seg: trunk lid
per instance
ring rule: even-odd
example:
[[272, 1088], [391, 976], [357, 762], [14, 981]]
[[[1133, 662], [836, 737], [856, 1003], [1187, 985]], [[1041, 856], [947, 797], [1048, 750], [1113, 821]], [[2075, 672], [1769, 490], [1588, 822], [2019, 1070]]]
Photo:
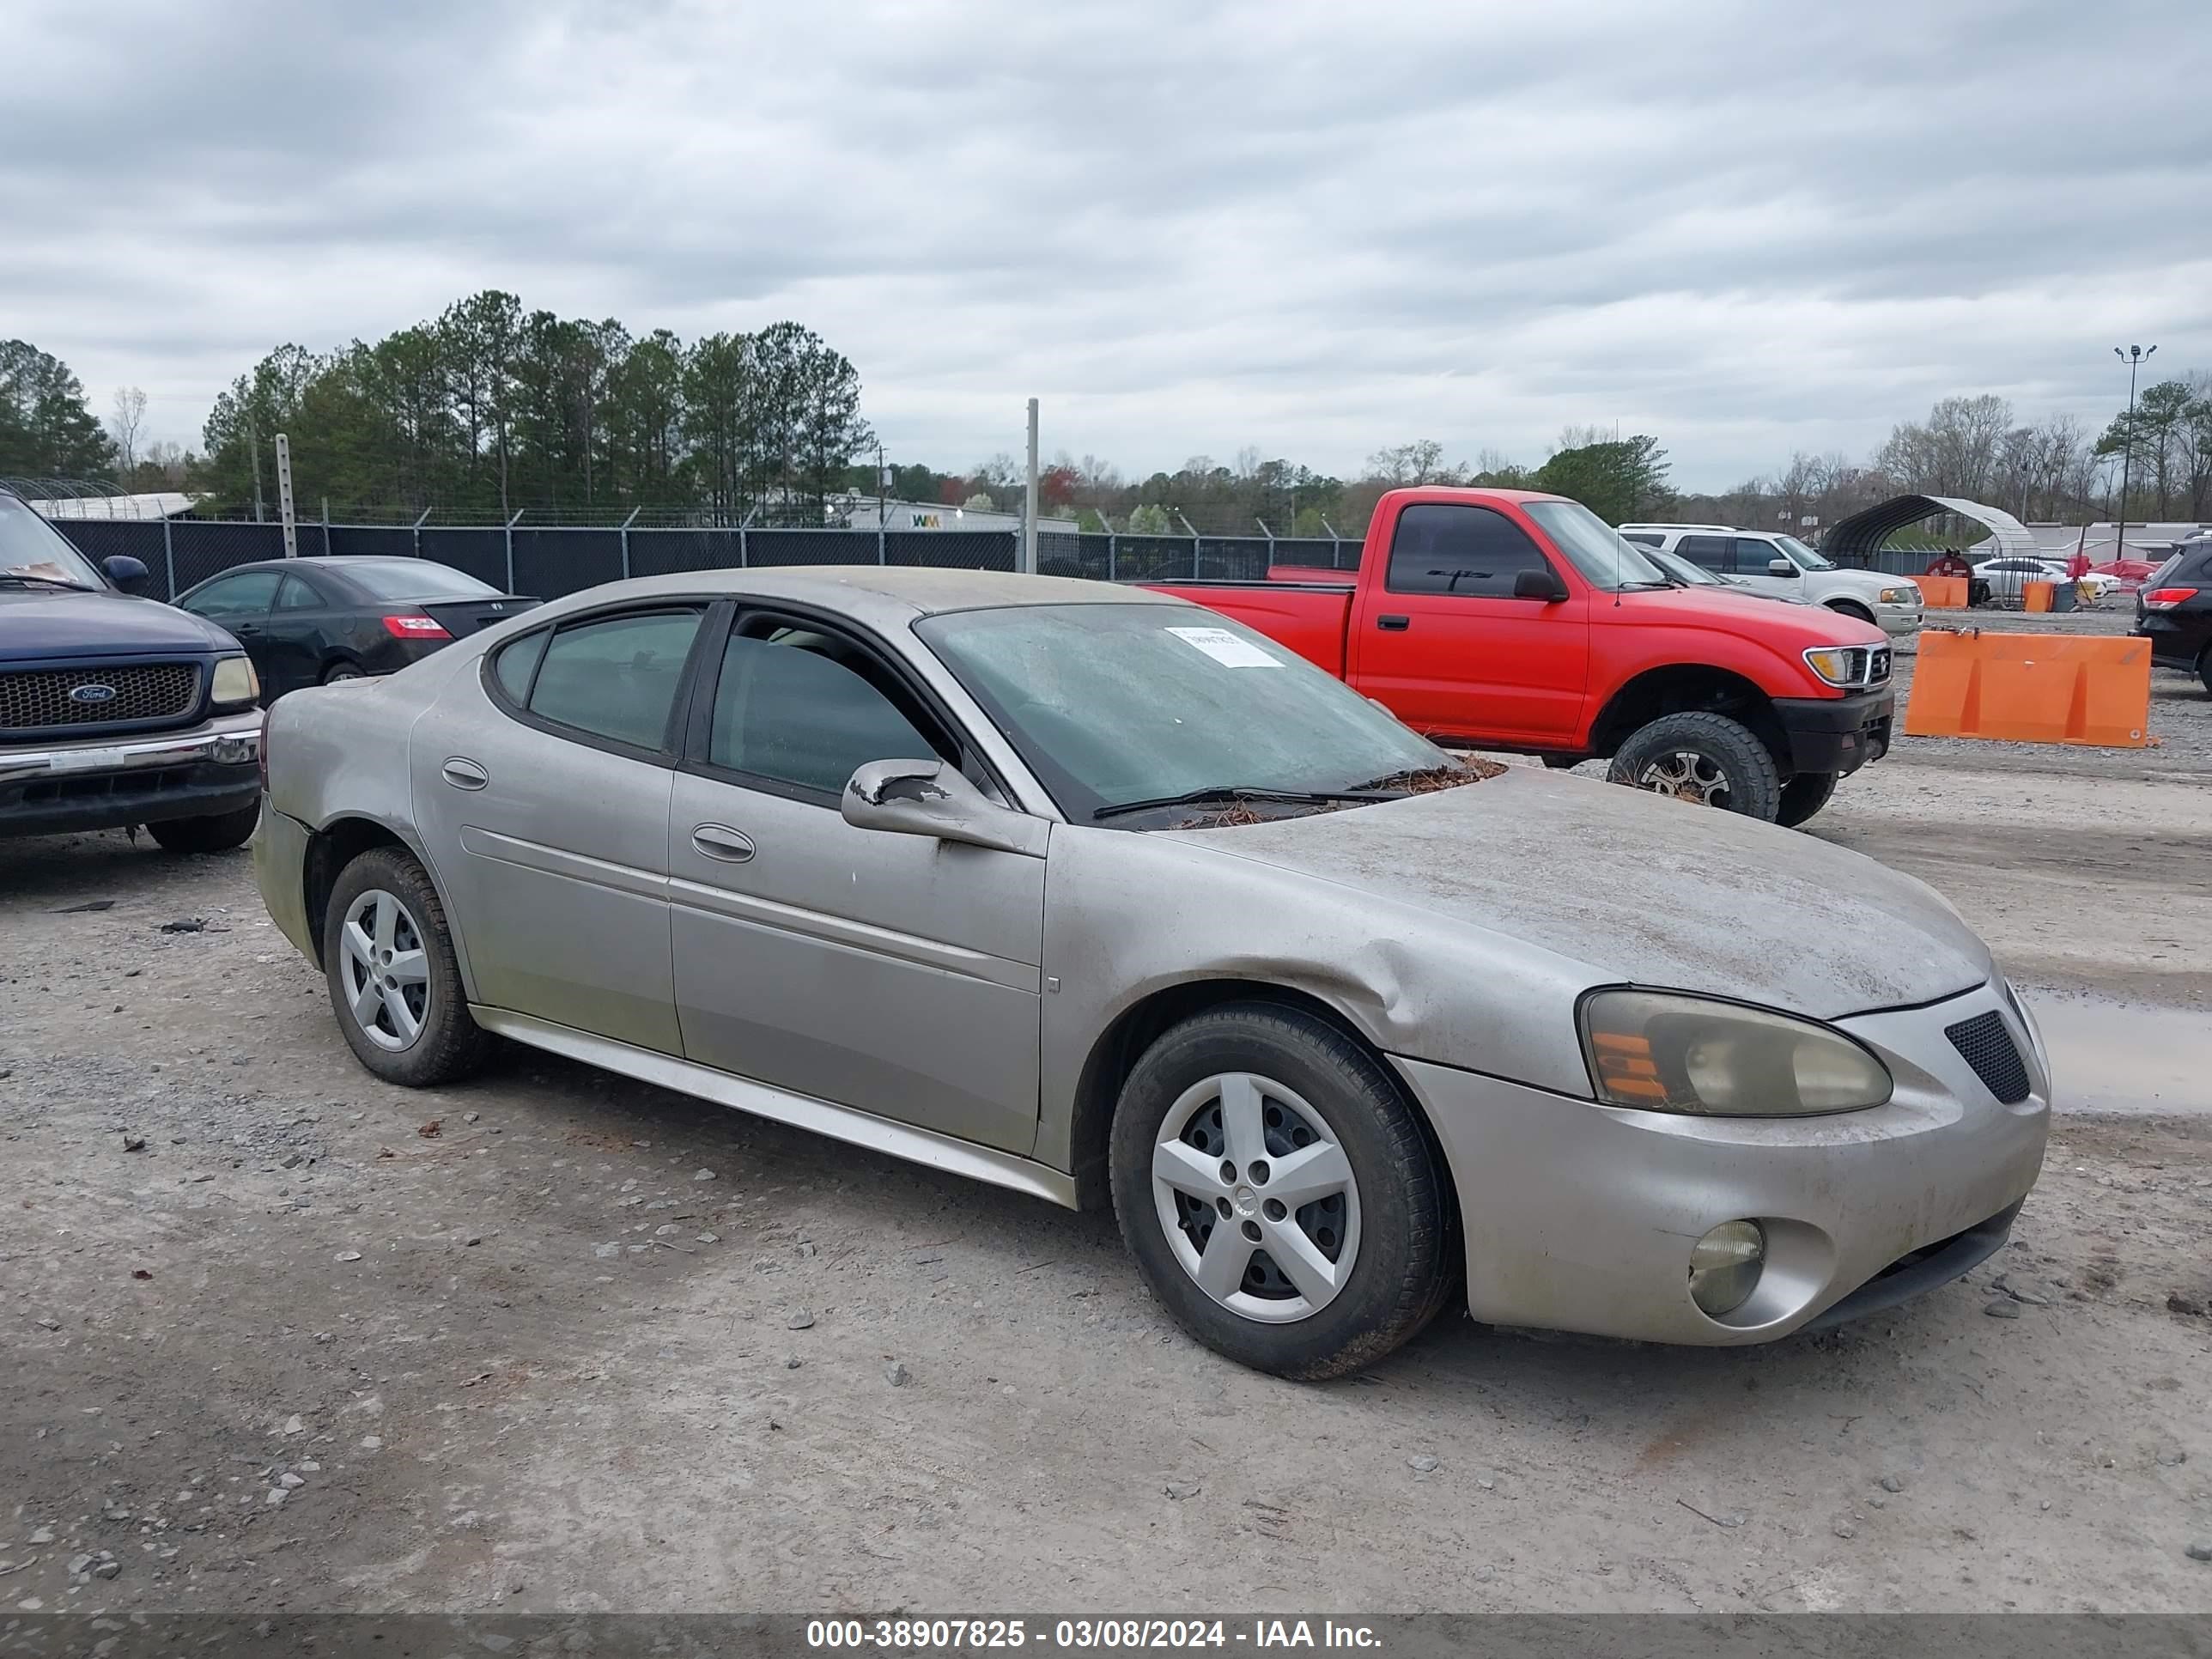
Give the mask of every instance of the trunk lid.
[[416, 601], [416, 607], [443, 626], [454, 639], [460, 639], [538, 606], [544, 602], [536, 597], [501, 596], [492, 599]]

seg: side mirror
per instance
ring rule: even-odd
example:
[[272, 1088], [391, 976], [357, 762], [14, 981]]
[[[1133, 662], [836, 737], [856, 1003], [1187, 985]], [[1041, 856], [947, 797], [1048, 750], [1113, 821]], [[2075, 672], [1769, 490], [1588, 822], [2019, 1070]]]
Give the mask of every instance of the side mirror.
[[1796, 577], [1801, 574], [1798, 567], [1792, 562], [1785, 558], [1778, 557], [1771, 560], [1767, 567], [1767, 574], [1776, 577]]
[[841, 800], [842, 817], [855, 828], [925, 836], [1036, 858], [1044, 856], [1049, 830], [1045, 821], [994, 805], [954, 767], [940, 759], [878, 761], [860, 766], [850, 779]]
[[1570, 597], [1568, 590], [1554, 572], [1547, 568], [1526, 568], [1516, 572], [1512, 595], [1517, 599], [1532, 599], [1547, 603], [1563, 602]]
[[126, 555], [114, 555], [103, 559], [101, 568], [109, 580], [117, 587], [125, 592], [135, 592], [147, 580], [149, 574], [149, 568], [140, 559]]

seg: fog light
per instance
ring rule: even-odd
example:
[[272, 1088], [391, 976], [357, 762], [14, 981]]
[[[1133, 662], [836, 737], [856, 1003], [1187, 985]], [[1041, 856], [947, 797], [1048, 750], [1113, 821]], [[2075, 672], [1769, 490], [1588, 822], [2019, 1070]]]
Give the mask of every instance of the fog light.
[[1766, 1240], [1761, 1229], [1752, 1220], [1737, 1220], [1723, 1224], [1708, 1232], [1693, 1246], [1688, 1272], [1689, 1288], [1694, 1303], [1706, 1315], [1717, 1317], [1736, 1310], [1752, 1295], [1762, 1273]]
[[257, 763], [259, 750], [259, 737], [258, 732], [218, 738], [212, 746], [211, 757], [216, 763], [241, 765]]

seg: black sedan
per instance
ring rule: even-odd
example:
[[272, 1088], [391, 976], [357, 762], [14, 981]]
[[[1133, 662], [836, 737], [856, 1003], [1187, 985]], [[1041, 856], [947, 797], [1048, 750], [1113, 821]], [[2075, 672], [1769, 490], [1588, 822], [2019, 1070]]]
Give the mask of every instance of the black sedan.
[[2196, 672], [2209, 692], [2212, 692], [2212, 538], [2193, 538], [2181, 544], [2179, 550], [2143, 582], [2137, 592], [2136, 635], [2150, 640], [2154, 663], [2160, 666]]
[[431, 561], [410, 557], [335, 556], [270, 561], [237, 566], [191, 588], [175, 600], [177, 607], [215, 623], [237, 637], [252, 660], [268, 702], [300, 687], [395, 671], [459, 638], [540, 604], [538, 599], [507, 595], [465, 573]]

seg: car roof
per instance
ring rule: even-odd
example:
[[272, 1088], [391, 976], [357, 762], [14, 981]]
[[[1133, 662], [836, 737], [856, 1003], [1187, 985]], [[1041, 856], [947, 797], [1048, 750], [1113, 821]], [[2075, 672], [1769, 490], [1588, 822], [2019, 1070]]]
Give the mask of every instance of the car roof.
[[1616, 527], [1620, 530], [1684, 531], [1720, 532], [1734, 534], [1766, 534], [1771, 532], [1742, 530], [1733, 526], [1709, 523], [1668, 522], [1627, 522]]
[[1152, 590], [1089, 580], [988, 571], [925, 568], [836, 565], [750, 568], [693, 571], [605, 584], [567, 596], [540, 609], [548, 616], [633, 599], [669, 596], [723, 595], [820, 605], [878, 627], [899, 626], [918, 617], [965, 611], [1042, 605], [1133, 604], [1184, 605], [1188, 602]]

